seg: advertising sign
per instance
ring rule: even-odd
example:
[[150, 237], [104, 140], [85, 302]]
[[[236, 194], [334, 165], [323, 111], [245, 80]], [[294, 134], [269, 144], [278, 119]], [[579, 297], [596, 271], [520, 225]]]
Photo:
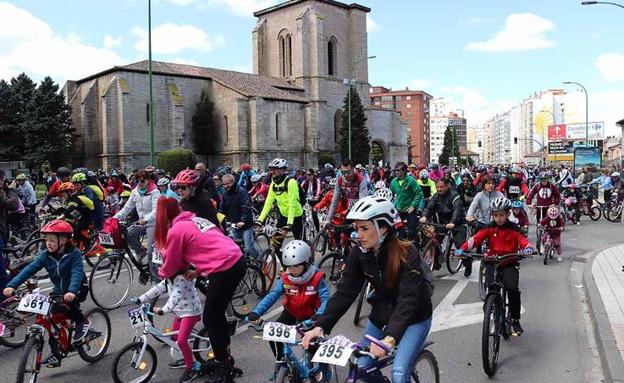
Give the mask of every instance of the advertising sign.
[[548, 140], [551, 141], [558, 141], [567, 139], [566, 132], [566, 126], [565, 124], [562, 124], [558, 125], [550, 125], [548, 128]]
[[[586, 136], [586, 126], [583, 122], [579, 124], [566, 124], [566, 138], [569, 140], [585, 140]], [[589, 140], [602, 140], [605, 138], [604, 127], [604, 122], [593, 122], [588, 124], [588, 134]]]
[[573, 142], [563, 141], [558, 141], [554, 142], [549, 142], [548, 144], [548, 148], [549, 154], [573, 154], [574, 152], [574, 147]]
[[601, 148], [597, 147], [576, 147], [574, 150], [574, 168], [575, 174], [579, 174], [582, 168], [586, 166], [600, 168], [602, 164]]

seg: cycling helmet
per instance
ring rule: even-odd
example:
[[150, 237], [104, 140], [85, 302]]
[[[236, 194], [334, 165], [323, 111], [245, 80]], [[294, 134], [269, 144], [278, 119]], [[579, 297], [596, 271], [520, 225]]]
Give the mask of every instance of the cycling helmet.
[[63, 220], [53, 220], [42, 226], [44, 227], [40, 230], [41, 234], [49, 234], [66, 235], [70, 236], [73, 235], [73, 227], [67, 222]]
[[620, 173], [616, 171], [617, 172], [614, 172], [610, 175], [613, 177], [620, 177]]
[[199, 177], [199, 173], [195, 170], [188, 169], [180, 171], [172, 182], [173, 184], [178, 185], [194, 185], [198, 183]]
[[397, 212], [393, 204], [388, 199], [376, 196], [369, 196], [359, 200], [350, 210], [346, 218], [347, 220], [366, 221], [373, 221], [374, 223], [383, 222], [389, 226], [393, 226]]
[[131, 194], [132, 193], [128, 190], [124, 190], [120, 195], [120, 198], [129, 198]]
[[291, 266], [295, 266], [308, 263], [311, 257], [311, 252], [310, 248], [306, 242], [301, 240], [293, 240], [286, 245], [283, 252], [282, 257], [282, 263], [284, 267]]
[[491, 203], [491, 208], [492, 212], [503, 211], [508, 211], [510, 210], [512, 205], [510, 200], [505, 197], [496, 197], [498, 198], [493, 199]]
[[128, 190], [128, 191], [132, 190], [132, 189], [131, 185], [127, 183], [123, 183], [122, 186], [122, 187], [124, 190]]
[[90, 170], [86, 172], [86, 176], [90, 178], [93, 177], [97, 176], [96, 175], [96, 173]]
[[159, 175], [163, 176], [167, 173], [163, 170], [165, 169], [158, 169], [155, 171], [157, 175]]
[[149, 173], [153, 173], [156, 170], [154, 166], [150, 165], [146, 167], [145, 167], [144, 171]]
[[550, 174], [548, 172], [542, 171], [544, 172], [540, 172], [539, 177], [541, 179], [548, 179], [550, 178]]
[[71, 182], [74, 183], [82, 183], [87, 181], [87, 178], [85, 174], [83, 173], [75, 173], [71, 178]]
[[386, 188], [381, 188], [377, 190], [376, 189], [375, 196], [376, 196], [384, 198], [390, 201], [394, 200], [393, 199], [393, 193], [390, 189]]
[[262, 175], [260, 174], [255, 174], [251, 176], [251, 182], [254, 183], [261, 181], [262, 177]]
[[324, 163], [324, 168], [327, 170], [332, 170], [333, 168], [333, 167], [330, 163], [326, 163], [325, 165]]
[[382, 189], [386, 188], [386, 185], [384, 181], [382, 180], [375, 182], [374, 188], [377, 189], [375, 190]]
[[271, 168], [285, 169], [289, 166], [287, 166], [287, 161], [283, 159], [279, 158], [275, 158], [270, 162], [268, 167]]
[[336, 185], [337, 179], [338, 178], [332, 178], [331, 180], [330, 178], [329, 185], [329, 186], [334, 187]]
[[422, 180], [427, 180], [429, 177], [429, 172], [427, 170], [423, 169], [424, 170], [421, 170], [419, 174], [419, 178]]
[[26, 174], [22, 173], [22, 174], [17, 175], [15, 179], [17, 181], [23, 180], [27, 180], [27, 178]]
[[477, 172], [482, 173], [480, 172], [485, 172], [487, 169], [485, 165], [479, 165], [477, 168]]
[[522, 201], [518, 200], [514, 200], [511, 204], [512, 209], [513, 208], [517, 208], [522, 209], [524, 205]]
[[251, 170], [251, 165], [247, 163], [243, 163], [245, 164], [242, 164], [240, 169], [242, 170], [240, 171], [247, 171]]
[[118, 177], [119, 175], [117, 171], [115, 170], [114, 169], [111, 173], [111, 177]]
[[157, 182], [157, 186], [165, 186], [169, 185], [170, 181], [168, 178], [164, 177], [161, 177]]
[[550, 206], [547, 211], [547, 216], [551, 219], [555, 219], [560, 216], [558, 215], [560, 214], [559, 211], [558, 207], [554, 206]]
[[520, 174], [521, 172], [521, 171], [519, 167], [515, 165], [513, 167], [512, 165], [509, 171], [510, 174], [515, 174], [513, 173]]
[[67, 177], [71, 175], [71, 170], [65, 167], [59, 167], [57, 170], [56, 175], [60, 178], [62, 178]]
[[58, 192], [65, 192], [73, 193], [75, 190], [75, 188], [72, 182], [63, 182], [65, 183], [61, 183], [58, 189]]

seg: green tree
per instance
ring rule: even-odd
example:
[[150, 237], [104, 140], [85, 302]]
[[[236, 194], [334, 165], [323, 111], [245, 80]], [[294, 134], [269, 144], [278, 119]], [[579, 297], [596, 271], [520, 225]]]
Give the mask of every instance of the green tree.
[[4, 81], [0, 81], [0, 136], [3, 138], [0, 141], [0, 158], [7, 160], [22, 160], [23, 158], [26, 146], [23, 138], [24, 134], [22, 125], [26, 120], [26, 114], [36, 88], [36, 84], [25, 74], [23, 73], [12, 79], [9, 84]]
[[[368, 129], [366, 124], [367, 120], [361, 100], [355, 88], [351, 87], [351, 159], [354, 164], [367, 164], [369, 159], [370, 149], [370, 139]], [[348, 105], [349, 99], [348, 93], [344, 100], [344, 106], [342, 116], [342, 123], [341, 140], [340, 145], [342, 158], [348, 158], [349, 136], [349, 112]]]
[[188, 168], [193, 167], [196, 162], [193, 152], [187, 149], [178, 148], [176, 149], [172, 149], [161, 152], [158, 158], [158, 166], [173, 175], [175, 175], [181, 171]]
[[219, 128], [217, 119], [215, 115], [214, 104], [210, 99], [207, 89], [203, 89], [201, 94], [200, 101], [196, 104], [196, 108], [191, 124], [193, 148], [196, 153], [201, 154], [215, 154], [219, 144]]
[[457, 138], [455, 130], [450, 126], [448, 126], [445, 132], [444, 136], [443, 147], [442, 152], [438, 160], [440, 164], [445, 165], [450, 165], [450, 157], [455, 157], [456, 161], [459, 159], [459, 147], [457, 143]]
[[70, 107], [65, 103], [63, 94], [59, 93], [59, 87], [50, 77], [46, 77], [35, 90], [29, 103], [26, 107], [25, 118], [20, 124], [25, 146], [23, 158], [31, 169], [37, 167], [47, 161], [54, 168], [66, 163], [69, 158], [69, 153], [72, 143], [74, 130], [72, 126]]

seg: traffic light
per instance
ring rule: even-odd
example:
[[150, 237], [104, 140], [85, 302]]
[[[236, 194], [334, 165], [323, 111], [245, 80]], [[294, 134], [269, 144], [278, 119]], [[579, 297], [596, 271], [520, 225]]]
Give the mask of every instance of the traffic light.
[[482, 147], [482, 143], [480, 140], [476, 143], [478, 143], [478, 147], [481, 148]]
[[517, 137], [514, 137], [514, 144], [517, 144], [518, 142], [518, 141]]

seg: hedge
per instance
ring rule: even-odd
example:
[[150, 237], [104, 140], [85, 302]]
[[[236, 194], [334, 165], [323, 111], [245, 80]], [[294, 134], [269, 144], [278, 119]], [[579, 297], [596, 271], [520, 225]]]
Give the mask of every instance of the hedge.
[[161, 152], [158, 158], [158, 167], [163, 169], [174, 177], [179, 172], [187, 168], [194, 168], [196, 161], [193, 152], [187, 149], [177, 148], [179, 149], [172, 149]]

